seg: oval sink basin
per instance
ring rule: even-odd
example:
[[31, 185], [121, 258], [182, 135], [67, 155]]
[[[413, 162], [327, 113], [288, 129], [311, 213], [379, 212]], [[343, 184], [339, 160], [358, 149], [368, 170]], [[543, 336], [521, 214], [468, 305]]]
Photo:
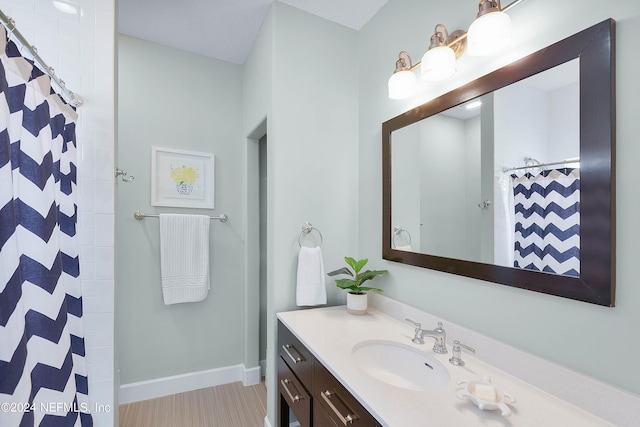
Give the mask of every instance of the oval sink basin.
[[375, 341], [365, 341], [357, 344], [353, 347], [352, 354], [357, 361], [358, 366], [367, 374], [387, 384], [409, 390], [422, 391], [439, 389], [448, 384], [450, 377], [448, 370], [437, 360], [424, 352], [403, 344], [387, 341], [373, 340]]

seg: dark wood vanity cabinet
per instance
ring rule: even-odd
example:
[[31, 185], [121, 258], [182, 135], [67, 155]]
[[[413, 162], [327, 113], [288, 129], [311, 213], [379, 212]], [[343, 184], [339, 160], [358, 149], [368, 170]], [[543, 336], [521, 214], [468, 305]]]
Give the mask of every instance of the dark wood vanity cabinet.
[[289, 330], [285, 325], [278, 321], [278, 353], [278, 423], [278, 427], [289, 427], [291, 410], [302, 427], [319, 427], [368, 426], [373, 427], [380, 426], [368, 412], [321, 363], [316, 360], [310, 352]]
[[312, 403], [311, 398], [313, 382], [313, 368], [314, 358], [308, 350], [282, 323], [278, 321], [278, 348], [279, 356], [277, 361], [278, 367], [278, 393], [279, 397], [278, 422], [279, 427], [288, 427], [290, 423], [289, 416], [289, 408], [291, 410], [302, 427], [310, 427], [312, 423]]
[[315, 360], [314, 367], [313, 410], [313, 416], [314, 426], [334, 426], [338, 427], [343, 426], [380, 426], [368, 412], [355, 398], [322, 364]]

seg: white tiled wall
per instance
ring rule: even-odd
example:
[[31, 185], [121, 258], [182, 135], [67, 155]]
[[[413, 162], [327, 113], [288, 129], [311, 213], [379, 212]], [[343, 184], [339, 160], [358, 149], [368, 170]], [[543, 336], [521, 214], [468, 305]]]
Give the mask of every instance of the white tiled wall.
[[0, 0], [0, 9], [15, 20], [18, 30], [37, 48], [40, 55], [66, 83], [68, 87], [84, 97], [84, 105], [78, 109], [77, 139], [79, 150], [78, 175], [79, 207], [78, 235], [85, 316], [85, 339], [89, 372], [89, 390], [92, 403], [107, 409], [93, 415], [96, 427], [114, 426], [114, 233], [114, 74], [115, 0], [67, 0], [81, 7], [81, 13], [75, 15], [63, 14], [54, 7], [51, 0]]

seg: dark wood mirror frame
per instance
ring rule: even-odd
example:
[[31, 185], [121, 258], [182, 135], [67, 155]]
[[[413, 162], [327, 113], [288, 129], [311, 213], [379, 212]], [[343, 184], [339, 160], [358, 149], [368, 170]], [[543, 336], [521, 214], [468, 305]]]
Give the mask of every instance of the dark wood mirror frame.
[[[576, 34], [391, 119], [382, 124], [383, 165], [383, 229], [382, 250], [384, 259], [557, 296], [613, 307], [615, 302], [615, 20], [609, 19]], [[581, 160], [580, 197], [581, 223], [580, 228], [581, 256], [579, 277], [566, 276], [392, 249], [391, 174], [392, 161], [391, 154], [392, 132], [450, 108], [576, 58], [580, 58], [580, 156]]]

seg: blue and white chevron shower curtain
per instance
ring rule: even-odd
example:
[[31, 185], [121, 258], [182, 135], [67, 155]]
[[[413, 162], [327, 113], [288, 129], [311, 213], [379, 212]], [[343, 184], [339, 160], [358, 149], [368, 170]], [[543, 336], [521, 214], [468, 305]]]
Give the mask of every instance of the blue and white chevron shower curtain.
[[77, 209], [76, 200], [76, 182], [75, 111], [51, 91], [50, 79], [23, 57], [13, 42], [7, 42], [1, 27], [0, 32], [0, 152], [0, 427], [42, 426], [93, 426], [89, 403], [82, 316], [82, 299], [76, 231]]
[[528, 173], [520, 177], [511, 175], [514, 194], [515, 216], [515, 250], [514, 267], [574, 276], [580, 276], [580, 186], [579, 169], [565, 168], [544, 171], [536, 175]]

